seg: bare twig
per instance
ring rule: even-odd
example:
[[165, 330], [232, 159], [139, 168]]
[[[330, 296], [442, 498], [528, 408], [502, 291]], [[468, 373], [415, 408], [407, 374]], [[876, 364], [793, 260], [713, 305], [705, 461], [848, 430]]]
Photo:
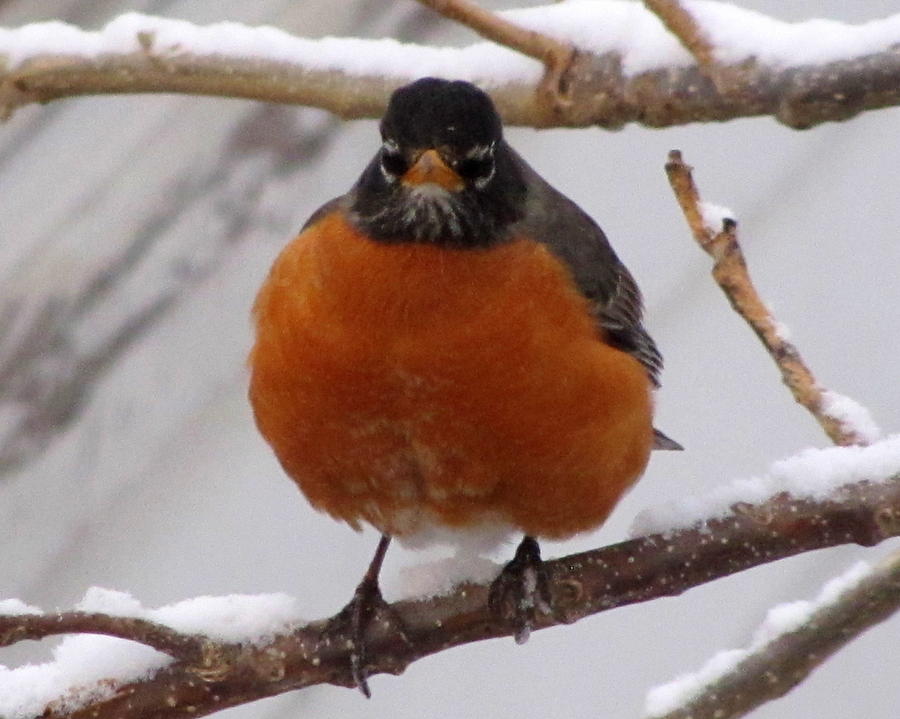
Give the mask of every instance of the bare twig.
[[546, 35], [520, 27], [482, 8], [469, 0], [417, 0], [421, 3], [452, 19], [469, 27], [481, 36], [541, 61], [545, 66], [545, 74], [537, 90], [538, 94], [547, 105], [550, 114], [547, 121], [551, 122], [557, 108], [572, 103], [567, 91], [567, 74], [572, 67], [576, 54], [574, 47], [557, 41]]
[[709, 78], [715, 80], [716, 70], [716, 61], [714, 55], [714, 48], [694, 18], [681, 4], [678, 0], [644, 0], [644, 5], [651, 11], [656, 14], [672, 34], [676, 36], [685, 48], [692, 54]]
[[743, 66], [734, 67], [725, 65], [718, 62], [715, 56], [715, 48], [702, 28], [691, 13], [681, 4], [680, 0], [644, 0], [644, 5], [651, 11], [656, 14], [666, 27], [694, 57], [701, 73], [713, 83], [717, 91], [723, 94], [739, 95], [748, 79]]
[[82, 633], [102, 634], [142, 643], [181, 661], [192, 664], [202, 660], [206, 639], [180, 633], [164, 625], [138, 618], [115, 616], [99, 613], [73, 611], [48, 614], [27, 614], [7, 616], [0, 615], [0, 648], [25, 640], [36, 640], [61, 634]]
[[823, 391], [795, 346], [779, 333], [779, 326], [769, 309], [760, 298], [749, 275], [745, 259], [737, 239], [736, 221], [726, 218], [721, 229], [710, 228], [704, 220], [699, 193], [693, 180], [690, 166], [685, 164], [679, 151], [672, 150], [665, 168], [672, 188], [697, 242], [714, 260], [713, 275], [734, 308], [748, 323], [757, 335], [781, 371], [783, 381], [791, 391], [796, 401], [809, 410], [834, 443], [840, 445], [865, 444], [867, 440], [824, 411]]
[[[650, 536], [548, 562], [553, 599], [553, 616], [541, 616], [537, 629], [572, 622], [588, 615], [621, 606], [679, 594], [692, 587], [756, 566], [807, 551], [847, 543], [870, 545], [900, 534], [900, 474], [884, 482], [862, 482], [841, 488], [829, 501], [811, 501], [779, 495], [762, 504], [737, 508], [732, 516], [707, 521], [703, 527]], [[352, 686], [347, 645], [330, 634], [331, 641], [323, 642], [324, 621], [302, 627], [264, 646], [206, 645], [202, 665], [181, 660], [159, 671], [155, 676], [120, 687], [112, 697], [96, 701], [77, 710], [50, 707], [44, 716], [48, 719], [91, 717], [166, 718], [205, 715], [240, 703], [320, 683]], [[368, 655], [370, 673], [401, 673], [410, 662], [454, 646], [512, 634], [513, 628], [503, 625], [487, 607], [487, 585], [464, 585], [450, 596], [400, 602], [393, 605], [406, 630], [402, 639], [374, 625]], [[14, 631], [15, 623], [33, 621], [20, 616], [4, 618], [6, 631]], [[142, 642], [141, 631], [130, 637]]]
[[695, 698], [668, 713], [655, 715], [655, 719], [733, 719], [744, 715], [766, 702], [783, 696], [806, 679], [811, 672], [833, 654], [871, 627], [891, 617], [900, 607], [900, 552], [891, 555], [858, 583], [841, 594], [835, 601], [828, 603], [814, 611], [798, 629], [783, 634], [747, 657]]
[[[734, 92], [720, 93], [697, 66], [664, 68], [626, 75], [620, 51], [579, 49], [565, 75], [565, 93], [573, 102], [557, 105], [551, 118], [532, 81], [512, 78], [501, 85], [489, 88], [506, 123], [523, 125], [590, 126], [616, 128], [631, 122], [657, 127], [768, 115], [797, 130], [830, 121], [844, 120], [864, 111], [900, 105], [900, 56], [895, 46], [867, 55], [815, 66], [768, 66], [751, 59], [721, 70], [734, 80]], [[444, 63], [448, 54], [457, 53], [464, 59], [467, 48], [437, 50], [423, 46], [386, 46], [382, 41], [347, 40], [346, 56], [357, 56], [368, 48], [372, 57], [388, 56], [390, 68], [411, 67], [410, 75], [374, 68], [367, 74], [341, 69], [224, 54], [201, 55], [157, 47], [151, 23], [139, 51], [110, 51], [89, 57], [60, 54], [33, 55], [9, 70], [3, 64], [4, 47], [0, 46], [0, 114], [8, 115], [23, 105], [83, 95], [156, 92], [235, 97], [319, 107], [346, 118], [381, 116], [391, 91], [429, 69], [432, 56]], [[292, 39], [308, 51], [303, 38]], [[482, 80], [475, 70], [469, 79]], [[251, 27], [239, 31], [254, 33]], [[483, 54], [480, 62], [490, 63]]]

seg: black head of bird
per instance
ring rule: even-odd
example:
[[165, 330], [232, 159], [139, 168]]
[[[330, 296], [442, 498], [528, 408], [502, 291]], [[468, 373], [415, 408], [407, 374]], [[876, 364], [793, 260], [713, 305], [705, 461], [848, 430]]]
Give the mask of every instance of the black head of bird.
[[503, 140], [502, 124], [489, 95], [468, 83], [425, 78], [397, 90], [392, 96], [380, 127], [383, 143], [355, 186], [352, 210], [357, 223], [376, 240], [388, 242], [423, 242], [461, 248], [487, 247], [507, 239], [509, 228], [524, 214], [525, 184], [516, 160]]

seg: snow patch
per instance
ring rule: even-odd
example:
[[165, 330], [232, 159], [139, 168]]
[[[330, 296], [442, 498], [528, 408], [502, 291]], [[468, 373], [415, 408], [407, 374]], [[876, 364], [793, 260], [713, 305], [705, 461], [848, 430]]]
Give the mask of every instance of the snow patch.
[[[49, 703], [63, 713], [112, 695], [118, 686], [149, 676], [172, 661], [169, 657], [144, 645], [112, 637], [89, 635], [66, 636], [53, 651], [53, 659], [47, 663], [10, 668], [0, 665], [0, 716], [4, 719], [30, 719], [41, 714]], [[146, 609], [128, 593], [93, 587], [75, 608], [85, 612], [101, 612], [117, 616], [138, 617], [163, 624], [183, 633], [200, 634], [221, 642], [248, 643], [263, 642], [301, 622], [296, 600], [284, 594], [211, 596], [198, 597], [155, 609]], [[0, 613], [11, 614], [41, 612], [17, 600], [0, 601]]]
[[538, 81], [542, 73], [541, 63], [513, 51], [485, 42], [462, 48], [417, 47], [389, 39], [372, 40], [327, 37], [316, 40], [295, 37], [280, 29], [268, 26], [250, 27], [235, 22], [222, 22], [200, 27], [185, 21], [128, 13], [114, 19], [100, 30], [91, 32], [58, 21], [30, 24], [14, 30], [0, 28], [0, 55], [12, 70], [36, 55], [96, 58], [103, 55], [148, 52], [163, 60], [189, 54], [250, 59], [295, 65], [312, 70], [339, 70], [357, 76], [382, 75], [413, 79], [425, 75], [474, 80], [485, 84], [512, 79]]
[[715, 49], [715, 56], [718, 61], [727, 64], [736, 64], [752, 58], [761, 64], [779, 68], [821, 64], [847, 60], [890, 50], [900, 37], [900, 14], [856, 25], [825, 19], [813, 19], [795, 23], [780, 21], [760, 13], [725, 3], [693, 0], [683, 3], [699, 24]]
[[141, 618], [163, 624], [183, 633], [199, 634], [220, 642], [249, 643], [265, 642], [278, 633], [288, 630], [291, 626], [301, 622], [296, 599], [285, 594], [204, 596], [189, 599], [155, 609], [147, 609], [128, 593], [93, 586], [76, 606], [79, 611], [104, 613], [109, 615]]
[[296, 598], [280, 593], [261, 595], [204, 596], [186, 600], [148, 612], [148, 618], [167, 625], [181, 632], [202, 634], [217, 641], [236, 643], [263, 643], [272, 639], [276, 634], [285, 632], [304, 621], [300, 615]]
[[42, 714], [50, 702], [61, 713], [72, 711], [90, 702], [112, 696], [118, 686], [150, 675], [171, 661], [167, 656], [143, 645], [103, 636], [89, 635], [66, 636], [53, 651], [53, 659], [47, 663], [10, 668], [0, 665], [0, 716], [4, 719], [31, 719]]
[[670, 682], [653, 688], [648, 692], [645, 702], [645, 714], [648, 719], [663, 716], [687, 705], [701, 693], [705, 687], [736, 669], [741, 662], [778, 638], [799, 628], [808, 621], [815, 612], [837, 601], [841, 595], [858, 584], [871, 573], [872, 568], [867, 562], [858, 562], [843, 574], [829, 581], [813, 601], [803, 600], [777, 605], [769, 610], [764, 621], [756, 630], [747, 648], [720, 651], [709, 659], [705, 665], [695, 672], [682, 675]]
[[499, 573], [502, 567], [497, 563], [489, 559], [475, 555], [458, 554], [452, 557], [447, 557], [401, 568], [398, 576], [394, 579], [388, 578], [382, 580], [385, 597], [391, 601], [403, 599], [423, 598], [449, 595], [462, 583], [486, 583], [492, 581]]
[[728, 220], [736, 221], [736, 215], [732, 210], [726, 207], [706, 202], [700, 202], [699, 207], [704, 223], [707, 229], [714, 233], [718, 233], [722, 231], [724, 222]]
[[875, 482], [885, 481], [900, 473], [900, 435], [892, 435], [867, 446], [829, 447], [821, 449], [806, 449], [793, 456], [774, 462], [764, 476], [745, 479], [739, 479], [711, 491], [706, 495], [683, 498], [639, 513], [631, 528], [632, 537], [643, 536], [701, 525], [705, 520], [725, 517], [733, 513], [730, 507], [737, 503], [758, 504], [783, 491], [798, 499], [824, 500], [840, 486], [864, 480]]
[[26, 614], [36, 615], [40, 615], [44, 613], [41, 609], [28, 605], [21, 600], [12, 598], [10, 599], [0, 600], [0, 615], [11, 616], [28, 615]]
[[770, 322], [775, 333], [778, 338], [785, 342], [791, 342], [792, 334], [790, 327], [781, 321], [770, 318]]
[[92, 587], [87, 590], [82, 600], [75, 605], [74, 610], [89, 613], [104, 613], [113, 616], [147, 618], [147, 612], [140, 603], [128, 593], [99, 587]]
[[824, 390], [822, 394], [822, 411], [827, 415], [837, 421], [845, 431], [852, 432], [866, 442], [870, 444], [879, 440], [881, 436], [881, 430], [875, 422], [868, 409], [851, 398], [830, 390]]

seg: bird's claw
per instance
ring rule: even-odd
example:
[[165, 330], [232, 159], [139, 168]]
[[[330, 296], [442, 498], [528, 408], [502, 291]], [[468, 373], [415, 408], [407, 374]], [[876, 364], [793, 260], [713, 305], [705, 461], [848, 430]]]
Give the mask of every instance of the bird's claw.
[[513, 627], [515, 641], [519, 644], [525, 643], [528, 639], [539, 614], [550, 614], [552, 599], [547, 571], [541, 559], [538, 543], [532, 538], [526, 536], [520, 544], [513, 559], [506, 565], [490, 587], [488, 601], [489, 607], [496, 616]]
[[349, 637], [350, 645], [350, 672], [353, 683], [366, 698], [371, 698], [371, 693], [367, 680], [370, 674], [368, 663], [369, 649], [368, 631], [377, 618], [379, 624], [389, 632], [393, 632], [405, 643], [409, 643], [402, 620], [391, 606], [384, 600], [377, 581], [372, 581], [367, 577], [358, 585], [350, 602], [336, 615], [328, 623], [324, 631], [326, 636], [342, 638], [345, 642]]

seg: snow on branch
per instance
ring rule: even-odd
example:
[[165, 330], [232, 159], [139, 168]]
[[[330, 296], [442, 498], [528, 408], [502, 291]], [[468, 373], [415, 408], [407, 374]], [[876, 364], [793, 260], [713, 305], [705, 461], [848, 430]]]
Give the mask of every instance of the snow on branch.
[[[294, 601], [284, 597], [200, 598], [156, 610], [145, 610], [127, 595], [93, 590], [75, 613], [45, 614], [14, 601], [0, 602], [0, 644], [74, 631], [111, 634], [152, 645], [176, 658], [168, 658], [145, 647], [106, 638], [71, 637], [58, 647], [53, 663], [0, 670], [0, 715], [7, 719], [98, 717], [165, 718], [206, 715], [231, 706], [320, 683], [352, 686], [347, 641], [323, 641], [324, 620], [300, 625]], [[858, 477], [860, 471], [872, 471], [865, 478], [818, 495], [810, 490], [798, 498], [783, 490], [759, 504], [739, 504], [704, 521], [697, 517], [691, 527], [667, 531], [547, 562], [553, 599], [553, 613], [539, 619], [538, 629], [574, 621], [616, 607], [679, 594], [691, 588], [755, 566], [816, 549], [848, 543], [870, 546], [900, 534], [900, 438], [894, 437], [867, 448], [838, 448], [833, 451], [851, 453], [843, 477]], [[402, 638], [373, 624], [369, 653], [370, 673], [401, 673], [411, 662], [454, 646], [513, 633], [487, 607], [488, 584], [466, 584], [443, 596], [405, 600], [392, 605], [406, 628]], [[858, 451], [880, 454], [880, 463], [858, 456]], [[75, 643], [104, 640], [100, 648]], [[826, 477], [824, 486], [834, 486], [836, 477]]]
[[815, 502], [826, 500], [845, 486], [872, 478], [888, 478], [894, 474], [894, 467], [900, 466], [900, 433], [866, 446], [838, 446], [805, 449], [792, 456], [773, 462], [766, 473], [761, 476], [739, 479], [722, 484], [703, 494], [675, 499], [661, 506], [646, 509], [638, 514], [631, 528], [631, 536], [640, 536], [693, 527], [712, 518], [726, 519], [735, 512], [754, 511], [752, 507], [764, 505], [769, 498], [782, 493], [795, 499], [803, 499]]
[[669, 683], [654, 688], [647, 694], [645, 711], [648, 719], [729, 719], [742, 716], [766, 701], [782, 696], [803, 681], [813, 669], [864, 631], [892, 616], [900, 607], [900, 552], [896, 552], [876, 567], [861, 561], [825, 585], [816, 600], [787, 603], [772, 607], [746, 649], [726, 650], [715, 655], [697, 672], [681, 676]]
[[[199, 27], [186, 22], [129, 13], [92, 32], [53, 21], [0, 30], [0, 109], [8, 115], [21, 105], [80, 95], [159, 92], [225, 96], [316, 106], [348, 118], [380, 116], [391, 90], [415, 77], [430, 75], [474, 81], [491, 92], [508, 124], [619, 127], [632, 121], [655, 127], [769, 114], [794, 129], [849, 118], [860, 112], [900, 104], [900, 15], [856, 26], [827, 20], [787, 23], [719, 2], [683, 2], [707, 48], [701, 65], [653, 13], [636, 3], [619, 0], [574, 1], [499, 13], [499, 17], [535, 36], [545, 36], [548, 47], [573, 47], [568, 68], [555, 68], [567, 102], [547, 102], [541, 62], [499, 45], [483, 42], [462, 48], [430, 47], [384, 40], [345, 38], [303, 39], [271, 27], [252, 28], [231, 22]], [[727, 77], [726, 87], [711, 78]]]
[[283, 594], [198, 597], [154, 610], [146, 609], [128, 594], [97, 588], [90, 589], [74, 611], [45, 613], [14, 600], [0, 601], [0, 647], [27, 640], [72, 633], [53, 652], [53, 661], [10, 670], [0, 666], [0, 717], [24, 719], [40, 715], [50, 705], [54, 712], [65, 714], [115, 696], [118, 686], [130, 681], [147, 680], [173, 660], [191, 667], [196, 676], [209, 677], [216, 675], [224, 657], [251, 650], [300, 623], [295, 600]]

